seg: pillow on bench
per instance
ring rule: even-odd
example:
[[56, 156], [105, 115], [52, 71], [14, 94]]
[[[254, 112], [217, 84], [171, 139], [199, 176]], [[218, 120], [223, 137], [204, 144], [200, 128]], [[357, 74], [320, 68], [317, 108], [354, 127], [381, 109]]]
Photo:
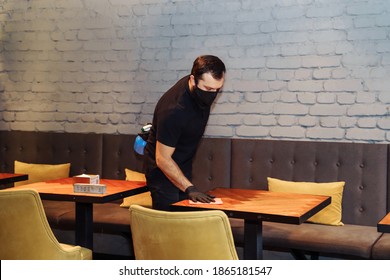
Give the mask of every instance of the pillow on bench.
[[[140, 205], [145, 207], [152, 208], [152, 203], [151, 196], [150, 192], [147, 192], [139, 194], [132, 196], [131, 196], [124, 198], [122, 203], [119, 207], [125, 207], [127, 208], [134, 204]], [[128, 169], [126, 167], [125, 172], [126, 176], [126, 180], [131, 181], [146, 181], [145, 175], [142, 173]]]
[[28, 180], [14, 183], [14, 186], [18, 186], [32, 183], [69, 177], [70, 169], [70, 163], [58, 164], [37, 164], [20, 162], [15, 160], [14, 163], [14, 172], [20, 174], [28, 174]]
[[342, 196], [345, 183], [346, 182], [313, 183], [315, 182], [297, 182], [285, 181], [273, 178], [267, 177], [268, 183], [269, 191], [280, 192], [300, 193], [305, 194], [322, 195], [331, 196], [331, 204], [326, 207], [322, 210], [307, 220], [309, 222], [328, 225], [344, 225], [341, 220], [342, 214]]

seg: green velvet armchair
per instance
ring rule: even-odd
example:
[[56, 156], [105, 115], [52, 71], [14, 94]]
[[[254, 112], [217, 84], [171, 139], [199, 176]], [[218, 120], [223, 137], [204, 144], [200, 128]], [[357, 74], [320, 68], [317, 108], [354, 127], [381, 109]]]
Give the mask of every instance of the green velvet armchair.
[[0, 260], [49, 260], [53, 259], [64, 260], [85, 260], [92, 259], [92, 251], [82, 247], [59, 243], [49, 226], [39, 194], [34, 189], [22, 189], [18, 190], [9, 189], [0, 191]]
[[130, 215], [130, 221], [135, 257], [138, 260], [236, 260], [238, 259], [228, 218], [224, 212], [218, 210], [179, 212], [170, 212], [151, 209], [137, 205], [133, 205], [129, 207]]

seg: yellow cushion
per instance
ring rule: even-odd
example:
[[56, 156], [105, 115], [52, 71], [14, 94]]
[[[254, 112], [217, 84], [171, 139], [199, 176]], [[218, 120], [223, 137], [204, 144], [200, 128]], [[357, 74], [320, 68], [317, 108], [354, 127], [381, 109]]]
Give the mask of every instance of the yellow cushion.
[[[152, 208], [152, 203], [151, 196], [150, 192], [146, 192], [137, 195], [131, 196], [124, 198], [122, 204], [119, 206], [123, 207], [127, 208], [134, 204], [140, 205], [145, 207]], [[125, 168], [126, 178], [126, 180], [131, 181], [146, 181], [145, 175], [142, 173]]]
[[307, 220], [309, 222], [328, 225], [344, 225], [341, 220], [342, 216], [342, 196], [345, 183], [346, 182], [313, 183], [315, 182], [297, 182], [285, 181], [268, 177], [268, 185], [269, 191], [280, 192], [301, 193], [305, 194], [324, 195], [331, 196], [331, 204], [326, 207], [322, 210]]
[[22, 174], [28, 174], [28, 180], [20, 182], [15, 183], [15, 187], [16, 186], [43, 181], [44, 181], [69, 177], [70, 169], [70, 163], [60, 164], [50, 165], [52, 164], [38, 164], [26, 163], [18, 161], [14, 161], [14, 172]]

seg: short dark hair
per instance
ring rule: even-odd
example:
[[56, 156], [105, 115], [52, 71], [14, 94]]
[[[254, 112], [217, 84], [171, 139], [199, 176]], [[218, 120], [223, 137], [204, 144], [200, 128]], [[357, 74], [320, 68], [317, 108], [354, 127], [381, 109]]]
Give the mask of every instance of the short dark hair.
[[193, 75], [195, 79], [196, 83], [201, 78], [204, 73], [210, 73], [214, 79], [218, 80], [222, 79], [224, 74], [226, 70], [224, 63], [218, 57], [211, 55], [203, 55], [196, 58], [193, 64], [192, 70], [191, 71], [191, 75]]

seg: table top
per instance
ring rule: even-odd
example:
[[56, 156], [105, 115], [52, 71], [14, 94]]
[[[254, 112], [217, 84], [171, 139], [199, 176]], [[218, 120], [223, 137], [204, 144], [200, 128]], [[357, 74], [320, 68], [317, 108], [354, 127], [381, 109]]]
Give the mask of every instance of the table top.
[[84, 193], [75, 193], [73, 190], [73, 178], [65, 178], [44, 182], [40, 182], [14, 187], [14, 189], [29, 188], [34, 189], [39, 193], [41, 198], [49, 200], [69, 201], [91, 203], [104, 203], [129, 196], [141, 193], [147, 191], [146, 183], [143, 181], [131, 181], [107, 179], [101, 179], [100, 184], [106, 185], [106, 193], [102, 194]]
[[377, 228], [378, 232], [390, 233], [390, 213], [389, 213], [378, 223]]
[[257, 220], [279, 222], [295, 224], [300, 224], [304, 222], [313, 215], [329, 205], [331, 201], [331, 197], [327, 196], [291, 193], [273, 192], [262, 190], [241, 189], [231, 188], [217, 188], [209, 192], [217, 197], [222, 199], [223, 204], [191, 204], [189, 200], [184, 200], [173, 204], [171, 209], [178, 210], [200, 210], [205, 209], [212, 210], [216, 209], [224, 211], [230, 218], [240, 218], [250, 220]]
[[28, 180], [28, 176], [27, 174], [23, 174], [5, 173], [0, 173], [0, 184], [6, 184], [15, 182], [19, 181]]

